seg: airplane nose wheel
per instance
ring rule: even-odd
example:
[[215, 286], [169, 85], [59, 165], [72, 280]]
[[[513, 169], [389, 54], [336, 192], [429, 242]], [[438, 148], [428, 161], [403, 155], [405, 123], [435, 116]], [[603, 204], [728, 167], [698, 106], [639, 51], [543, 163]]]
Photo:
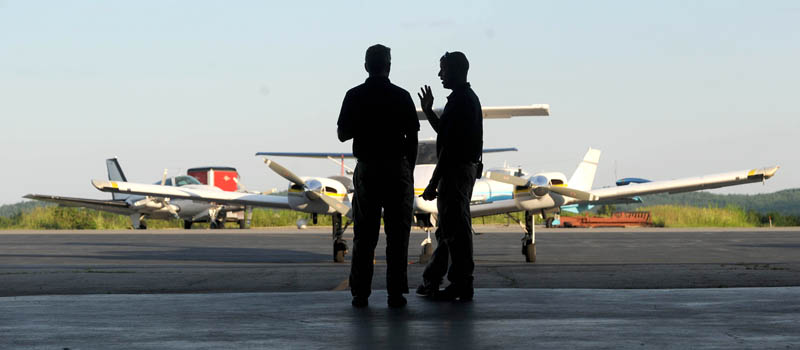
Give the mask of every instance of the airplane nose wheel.
[[421, 244], [421, 252], [419, 258], [419, 264], [427, 264], [430, 260], [432, 256], [433, 252], [433, 248], [432, 241], [430, 237], [430, 230], [426, 230], [427, 237]]
[[333, 237], [333, 258], [334, 262], [341, 263], [345, 262], [345, 255], [347, 254], [348, 250], [347, 242], [342, 238], [344, 232], [344, 228], [342, 226], [342, 215], [337, 213], [332, 215]]
[[534, 263], [536, 260], [535, 233], [534, 221], [533, 212], [529, 211], [525, 211], [525, 230], [526, 232], [522, 239], [522, 253], [525, 257], [526, 262], [530, 263]]
[[536, 250], [535, 243], [531, 242], [532, 241], [528, 241], [523, 243], [522, 249], [522, 253], [525, 257], [526, 262], [530, 263], [534, 263], [536, 260]]

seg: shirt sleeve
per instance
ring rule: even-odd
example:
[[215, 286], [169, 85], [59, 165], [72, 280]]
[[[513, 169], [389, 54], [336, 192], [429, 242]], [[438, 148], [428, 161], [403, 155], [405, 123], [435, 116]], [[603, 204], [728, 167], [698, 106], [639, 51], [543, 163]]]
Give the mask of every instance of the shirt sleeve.
[[354, 128], [354, 110], [352, 100], [352, 95], [351, 91], [348, 91], [345, 96], [342, 105], [337, 123], [337, 132], [341, 141], [343, 142], [352, 138], [355, 131]]
[[415, 106], [410, 94], [406, 92], [405, 97], [405, 102], [406, 106], [403, 118], [407, 121], [406, 132], [410, 133], [413, 132], [418, 132], [420, 129], [420, 124], [417, 115]]

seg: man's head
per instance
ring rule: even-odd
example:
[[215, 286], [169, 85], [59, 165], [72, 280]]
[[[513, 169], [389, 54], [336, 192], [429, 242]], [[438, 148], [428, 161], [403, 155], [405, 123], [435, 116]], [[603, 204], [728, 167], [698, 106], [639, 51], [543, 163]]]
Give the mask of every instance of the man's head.
[[451, 89], [467, 82], [467, 74], [469, 67], [469, 63], [466, 57], [463, 53], [457, 51], [455, 52], [447, 52], [440, 58], [440, 67], [439, 76], [442, 82], [444, 88]]
[[370, 76], [383, 76], [388, 77], [391, 65], [391, 59], [390, 48], [387, 47], [380, 44], [376, 44], [367, 49], [365, 57], [365, 68]]

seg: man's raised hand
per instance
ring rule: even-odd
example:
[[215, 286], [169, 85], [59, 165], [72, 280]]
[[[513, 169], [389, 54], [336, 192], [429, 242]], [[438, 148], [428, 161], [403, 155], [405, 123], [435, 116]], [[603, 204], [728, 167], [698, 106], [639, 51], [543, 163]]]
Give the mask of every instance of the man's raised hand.
[[427, 113], [432, 111], [432, 109], [434, 98], [432, 94], [430, 86], [426, 85], [420, 89], [422, 93], [418, 93], [418, 97], [419, 97], [422, 110]]

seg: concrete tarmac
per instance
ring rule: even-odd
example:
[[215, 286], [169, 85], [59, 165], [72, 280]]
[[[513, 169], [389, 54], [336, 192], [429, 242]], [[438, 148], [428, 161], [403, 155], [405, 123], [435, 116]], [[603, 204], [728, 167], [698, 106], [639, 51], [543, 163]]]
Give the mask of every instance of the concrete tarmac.
[[412, 349], [675, 349], [790, 349], [800, 347], [800, 287], [778, 287], [773, 288], [649, 290], [537, 289], [479, 289], [472, 303], [434, 302], [412, 297], [404, 309], [387, 309], [384, 292], [375, 292], [367, 309], [350, 308], [348, 292], [254, 293], [46, 296], [0, 298], [0, 349]]
[[[207, 230], [121, 231], [74, 231], [10, 232], [0, 233], [0, 296], [71, 294], [326, 291], [346, 289], [350, 263], [333, 264], [331, 238], [326, 229], [300, 230], [274, 229], [211, 231]], [[537, 263], [525, 264], [520, 245], [521, 230], [517, 227], [479, 226], [478, 230], [485, 233], [474, 237], [477, 288], [607, 288], [611, 289], [800, 286], [800, 229], [702, 229], [696, 230], [642, 229], [571, 230], [539, 229], [537, 233]], [[409, 282], [413, 287], [420, 282], [423, 267], [416, 263], [424, 233], [413, 231], [409, 251]], [[385, 245], [382, 238], [376, 253], [376, 273], [373, 286], [377, 289], [385, 288]], [[350, 241], [353, 235], [349, 230], [344, 237]]]
[[[519, 241], [521, 233], [516, 227], [488, 226], [477, 229], [486, 233], [475, 237], [477, 299], [471, 303], [437, 303], [411, 296], [407, 307], [398, 311], [386, 308], [383, 240], [379, 244], [373, 297], [367, 310], [352, 309], [346, 282], [350, 263], [332, 263], [330, 234], [325, 230], [270, 229], [266, 230], [70, 232], [1, 232], [0, 242], [0, 349], [81, 349], [332, 348], [560, 348], [800, 348], [800, 229], [732, 229], [671, 230], [667, 229], [537, 230], [538, 262], [524, 264]], [[416, 286], [423, 267], [413, 261], [424, 233], [414, 232], [411, 240], [409, 274], [411, 286]]]

